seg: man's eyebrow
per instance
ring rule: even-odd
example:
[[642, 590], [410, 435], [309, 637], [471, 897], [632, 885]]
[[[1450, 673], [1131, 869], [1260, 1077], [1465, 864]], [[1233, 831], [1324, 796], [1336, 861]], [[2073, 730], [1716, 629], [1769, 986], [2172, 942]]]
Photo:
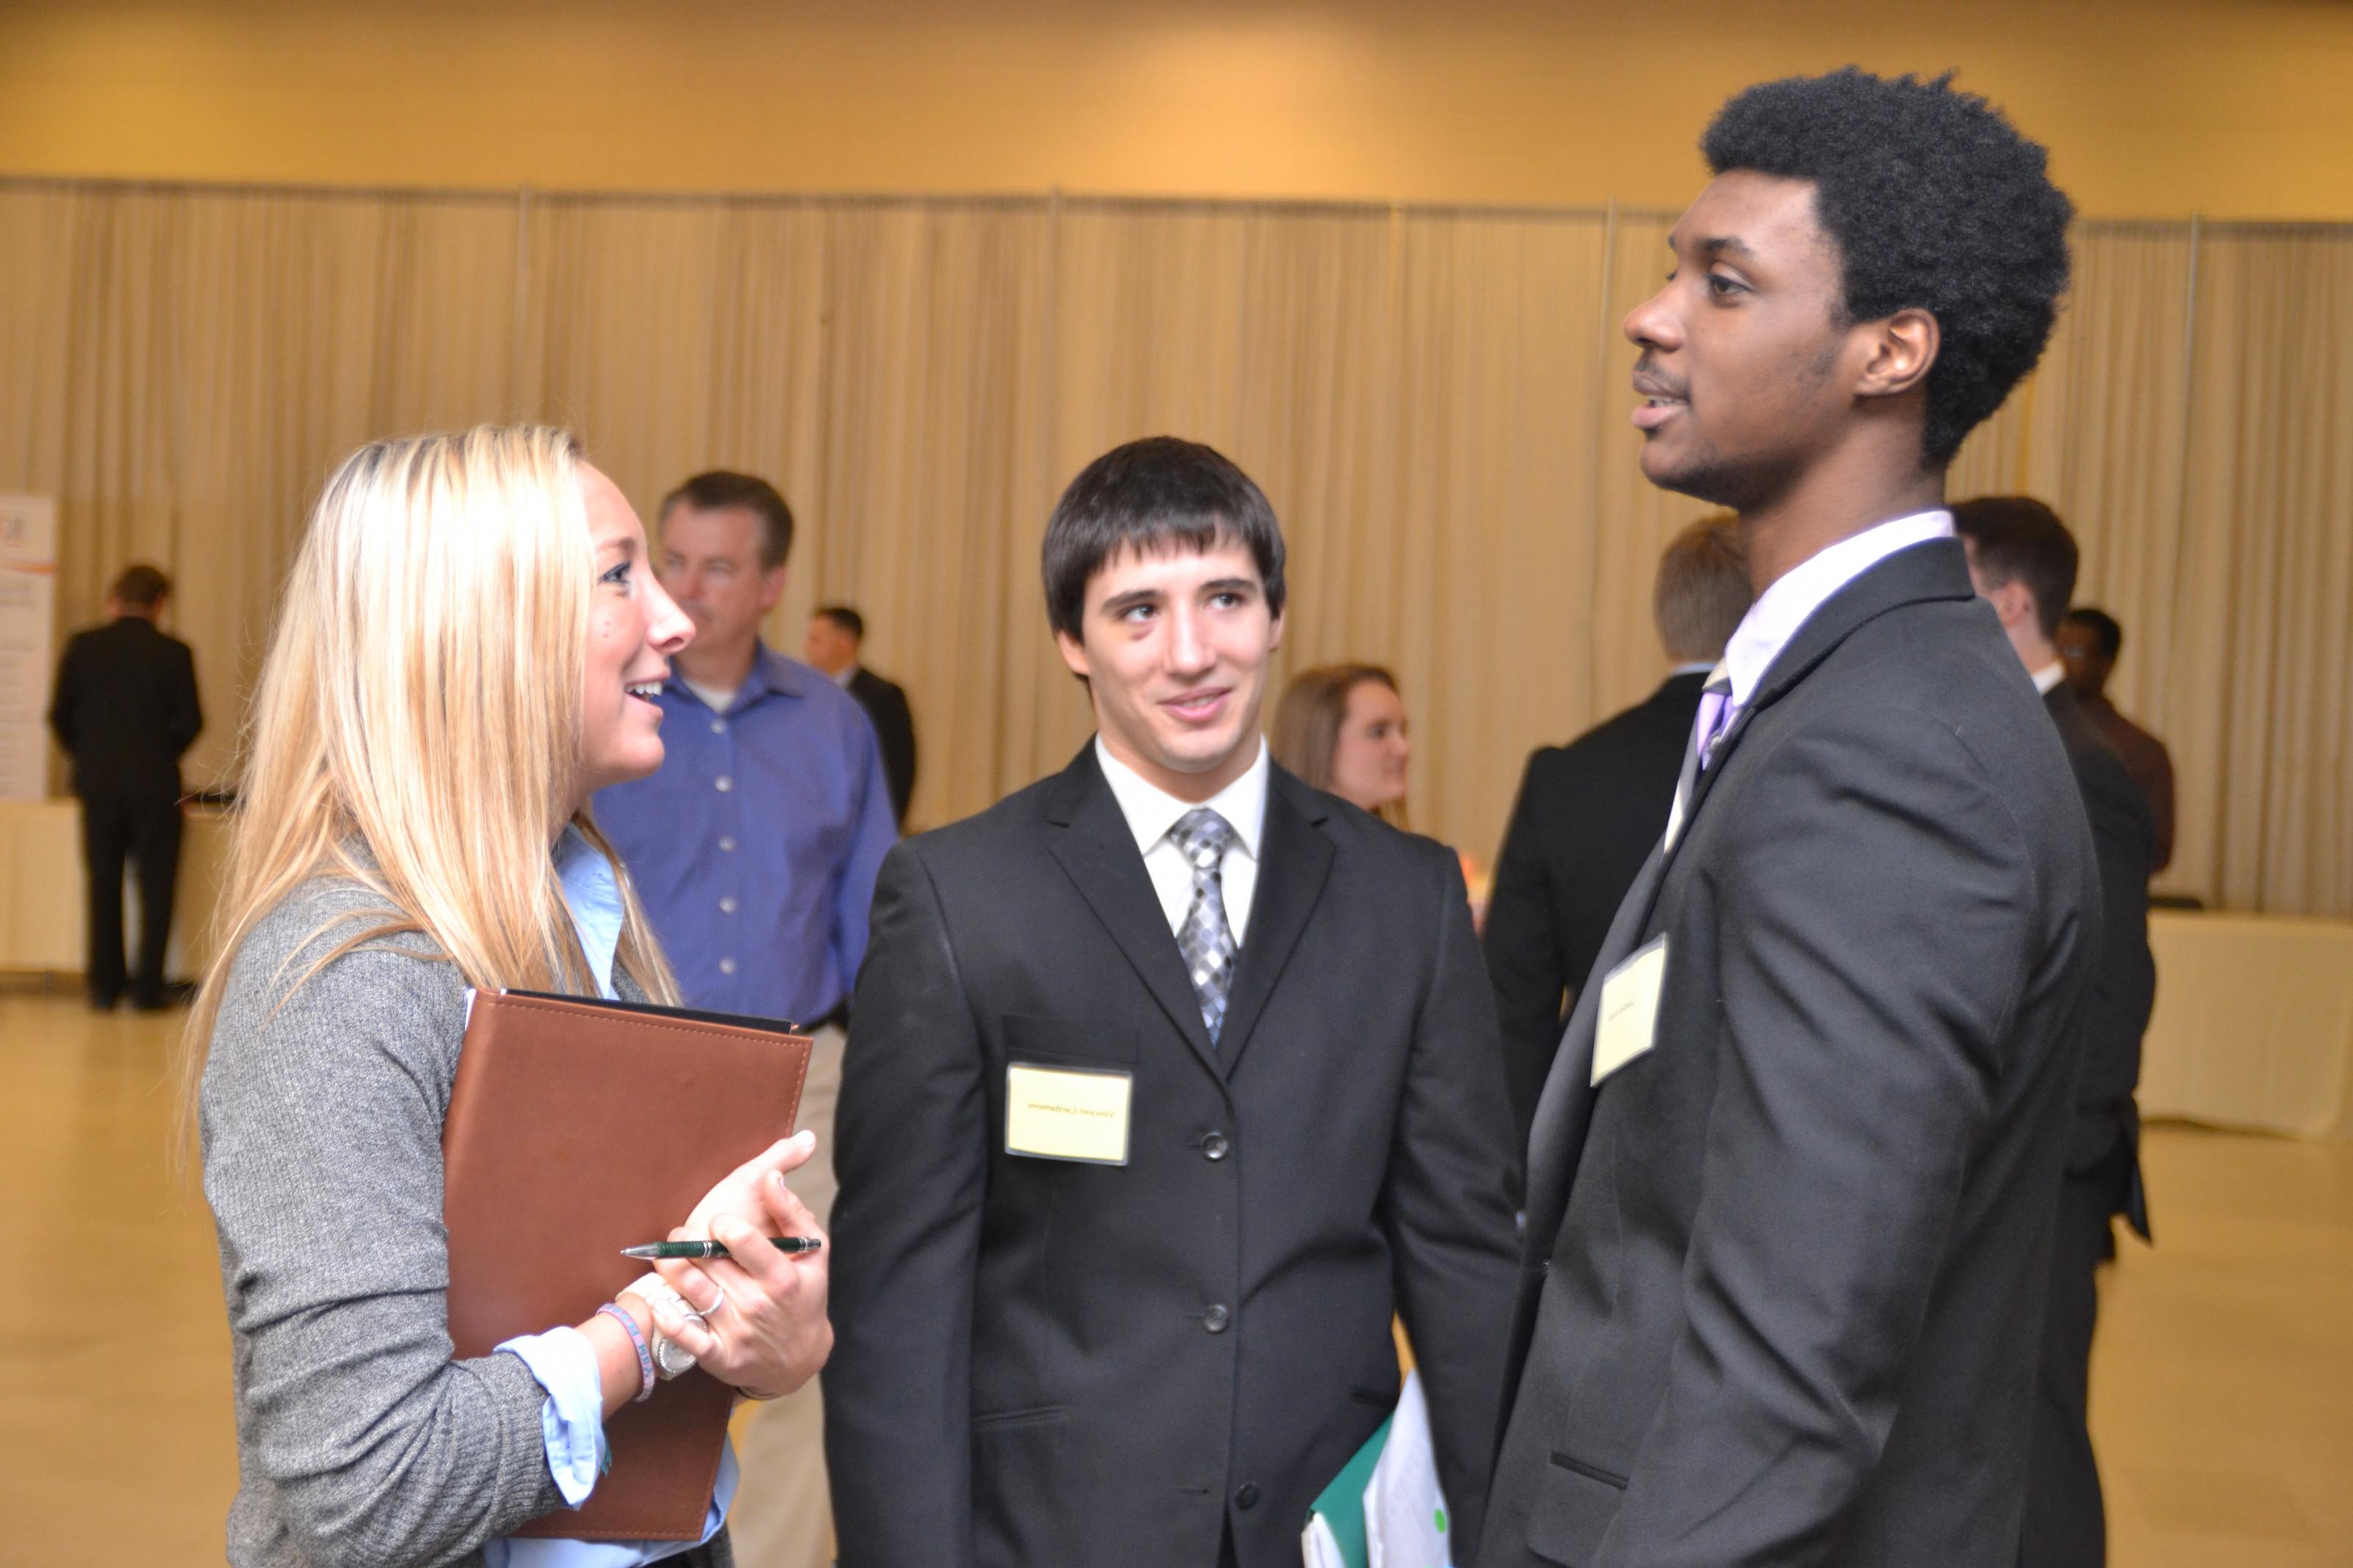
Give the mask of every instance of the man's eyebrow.
[[1755, 259], [1757, 252], [1744, 241], [1736, 236], [1713, 236], [1699, 240], [1694, 247], [1696, 253], [1705, 256], [1721, 255], [1733, 255]]
[[1235, 576], [1214, 580], [1204, 584], [1202, 590], [1206, 593], [1238, 593], [1248, 594], [1259, 591], [1260, 585], [1253, 578]]
[[1128, 608], [1159, 602], [1163, 595], [1161, 590], [1155, 588], [1139, 588], [1109, 596], [1101, 606], [1103, 613], [1117, 615]]

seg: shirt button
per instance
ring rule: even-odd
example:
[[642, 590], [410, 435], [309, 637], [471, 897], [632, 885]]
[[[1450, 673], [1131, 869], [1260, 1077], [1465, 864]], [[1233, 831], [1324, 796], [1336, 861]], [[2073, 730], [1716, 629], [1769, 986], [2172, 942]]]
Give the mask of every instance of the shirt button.
[[1213, 1131], [1205, 1136], [1200, 1144], [1201, 1153], [1206, 1160], [1215, 1162], [1223, 1160], [1229, 1151], [1229, 1142], [1222, 1133]]
[[1237, 1510], [1247, 1510], [1255, 1507], [1261, 1497], [1261, 1489], [1255, 1483], [1245, 1482], [1236, 1491], [1234, 1500]]
[[723, 720], [713, 719], [710, 724], [711, 732], [717, 734], [723, 734], [726, 731], [726, 725]]
[[719, 907], [722, 912], [731, 914], [736, 911], [737, 901], [733, 896], [723, 896], [719, 901]]
[[1223, 1332], [1229, 1325], [1230, 1315], [1229, 1309], [1220, 1303], [1208, 1308], [1203, 1315], [1203, 1325], [1206, 1331], [1214, 1334]]
[[733, 786], [732, 776], [723, 774], [718, 776], [714, 781], [716, 789], [723, 793], [731, 791]]
[[730, 957], [726, 957], [720, 960], [718, 967], [723, 974], [731, 976], [736, 973], [736, 961]]
[[723, 852], [733, 852], [736, 847], [736, 842], [733, 836], [723, 836], [718, 841], [718, 847]]

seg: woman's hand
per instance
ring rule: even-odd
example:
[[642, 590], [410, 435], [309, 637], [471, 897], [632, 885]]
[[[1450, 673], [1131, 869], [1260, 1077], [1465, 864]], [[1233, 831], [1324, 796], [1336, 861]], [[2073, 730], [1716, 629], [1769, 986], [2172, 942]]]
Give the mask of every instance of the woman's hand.
[[759, 1194], [760, 1186], [772, 1173], [791, 1172], [806, 1163], [815, 1152], [816, 1133], [804, 1130], [772, 1145], [721, 1180], [698, 1202], [680, 1230], [673, 1233], [670, 1239], [720, 1239], [708, 1227], [720, 1213], [731, 1213], [756, 1227], [769, 1222]]
[[[827, 1313], [829, 1250], [787, 1255], [768, 1245], [771, 1235], [796, 1235], [827, 1240], [813, 1215], [785, 1184], [782, 1170], [802, 1163], [815, 1145], [813, 1136], [805, 1132], [778, 1148], [799, 1144], [797, 1154], [752, 1179], [764, 1223], [755, 1226], [727, 1203], [712, 1215], [707, 1237], [729, 1247], [730, 1259], [662, 1260], [654, 1267], [704, 1317], [700, 1322], [657, 1310], [654, 1320], [660, 1331], [696, 1359], [702, 1369], [754, 1399], [769, 1399], [796, 1391], [821, 1368], [830, 1352], [833, 1337]], [[712, 1198], [777, 1152], [773, 1150], [713, 1188]], [[691, 1224], [672, 1233], [672, 1239], [698, 1239]]]

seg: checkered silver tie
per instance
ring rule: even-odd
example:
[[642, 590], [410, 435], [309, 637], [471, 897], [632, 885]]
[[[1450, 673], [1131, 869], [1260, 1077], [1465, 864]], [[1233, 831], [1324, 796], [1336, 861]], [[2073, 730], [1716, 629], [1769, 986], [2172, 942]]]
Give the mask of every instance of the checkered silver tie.
[[1205, 807], [1190, 811], [1171, 828], [1171, 837], [1191, 869], [1193, 896], [1176, 937], [1212, 1045], [1218, 1042], [1226, 1011], [1238, 947], [1228, 921], [1222, 896], [1221, 870], [1224, 855], [1234, 840], [1234, 829], [1219, 813]]

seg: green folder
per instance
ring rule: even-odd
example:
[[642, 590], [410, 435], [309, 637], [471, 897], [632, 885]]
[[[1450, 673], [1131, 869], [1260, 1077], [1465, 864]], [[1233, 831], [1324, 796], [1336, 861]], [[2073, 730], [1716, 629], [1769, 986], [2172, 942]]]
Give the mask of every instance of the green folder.
[[1387, 1418], [1314, 1500], [1310, 1517], [1323, 1517], [1348, 1568], [1368, 1568], [1369, 1561], [1364, 1508], [1365, 1494], [1384, 1447], [1394, 1416]]

